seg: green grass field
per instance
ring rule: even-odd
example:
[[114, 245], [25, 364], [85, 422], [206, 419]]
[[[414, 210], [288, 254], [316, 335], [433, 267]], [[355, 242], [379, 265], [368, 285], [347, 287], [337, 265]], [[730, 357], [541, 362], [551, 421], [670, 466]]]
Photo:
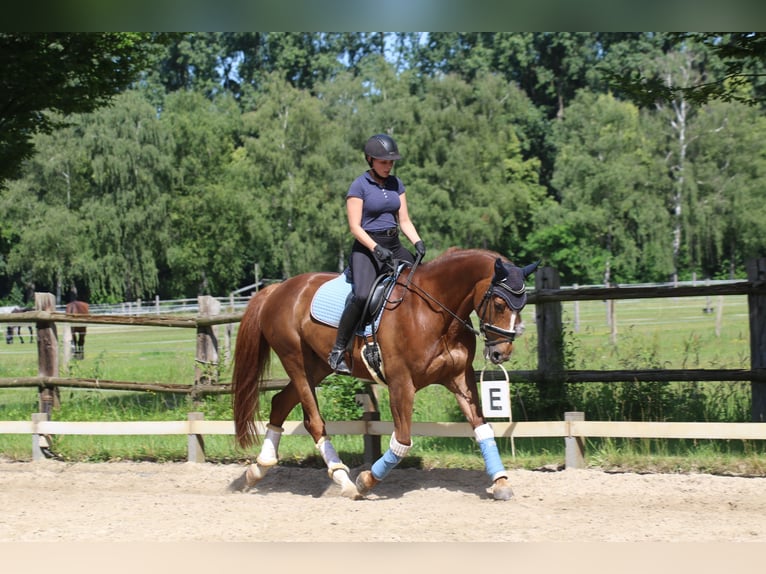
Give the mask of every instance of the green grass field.
[[[615, 302], [616, 338], [613, 342], [605, 302], [564, 303], [563, 310], [568, 367], [577, 369], [704, 368], [750, 368], [747, 301], [745, 296], [667, 299], [623, 300]], [[749, 420], [750, 383], [708, 382], [704, 383], [608, 384], [584, 383], [568, 386], [566, 400], [573, 410], [583, 410], [589, 420], [689, 420], [738, 422]], [[194, 381], [196, 338], [194, 329], [89, 324], [84, 359], [61, 368], [61, 375], [112, 380], [190, 384]], [[755, 474], [764, 463], [763, 445], [713, 441], [597, 440], [587, 446], [592, 464], [633, 467], [643, 464], [680, 469], [728, 469], [744, 465]], [[195, 405], [182, 395], [62, 388], [60, 409], [54, 412], [55, 420], [182, 420], [188, 412], [201, 410], [209, 420], [231, 420], [230, 396], [212, 396]], [[187, 437], [95, 437], [63, 436], [56, 439], [55, 451], [64, 458], [75, 460], [112, 460], [119, 459], [184, 460]], [[419, 437], [410, 463], [431, 466], [481, 467], [481, 458], [473, 440]], [[351, 378], [334, 377], [319, 390], [320, 406], [327, 420], [349, 420], [361, 413], [352, 398], [360, 384]], [[563, 462], [563, 441], [556, 439], [515, 439], [516, 458], [505, 462], [511, 466], [533, 467]], [[462, 421], [453, 395], [436, 385], [417, 394], [414, 421]], [[17, 343], [0, 347], [0, 377], [34, 376], [37, 372], [37, 346]], [[0, 389], [0, 420], [28, 420], [37, 409], [37, 389]], [[532, 306], [525, 311], [526, 333], [518, 339], [514, 355], [505, 368], [512, 370], [537, 369], [537, 337]], [[536, 420], [540, 395], [533, 384], [512, 384], [513, 420]], [[309, 437], [291, 437], [281, 445], [282, 460], [302, 464], [317, 460]], [[206, 452], [211, 460], [241, 460], [255, 455], [235, 448], [232, 437], [207, 437]], [[17, 460], [30, 458], [29, 436], [0, 435], [0, 454]], [[363, 450], [362, 437], [334, 437], [334, 443], [348, 464], [360, 463]], [[382, 420], [390, 420], [386, 389], [380, 391]], [[222, 358], [227, 354], [223, 326], [219, 327], [219, 348]], [[272, 378], [285, 377], [278, 361], [272, 361]], [[228, 382], [231, 367], [228, 363], [221, 370], [221, 382]], [[299, 420], [302, 414], [297, 407], [289, 418]], [[480, 355], [473, 366], [480, 371], [484, 366]], [[503, 440], [500, 451], [511, 454]], [[268, 408], [268, 395], [262, 402]]]

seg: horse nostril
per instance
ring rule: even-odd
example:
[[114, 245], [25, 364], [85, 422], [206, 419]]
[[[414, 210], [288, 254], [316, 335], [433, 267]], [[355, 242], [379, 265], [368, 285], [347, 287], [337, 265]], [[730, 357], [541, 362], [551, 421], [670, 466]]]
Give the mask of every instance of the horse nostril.
[[498, 351], [493, 351], [490, 355], [490, 359], [493, 364], [500, 364], [504, 362], [510, 358], [512, 351], [510, 351], [506, 354], [502, 353]]

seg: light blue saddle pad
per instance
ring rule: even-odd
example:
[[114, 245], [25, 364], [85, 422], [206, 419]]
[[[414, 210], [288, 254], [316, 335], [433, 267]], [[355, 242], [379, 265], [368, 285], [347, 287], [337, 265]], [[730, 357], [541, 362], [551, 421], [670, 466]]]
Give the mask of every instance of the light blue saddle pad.
[[[320, 322], [337, 328], [348, 296], [351, 292], [352, 284], [348, 281], [345, 273], [341, 273], [338, 277], [323, 284], [316, 292], [311, 302], [310, 313], [313, 318]], [[361, 328], [357, 331], [357, 335], [371, 336], [373, 327], [377, 330], [382, 312], [382, 308], [374, 320], [373, 326], [366, 325], [363, 332]]]

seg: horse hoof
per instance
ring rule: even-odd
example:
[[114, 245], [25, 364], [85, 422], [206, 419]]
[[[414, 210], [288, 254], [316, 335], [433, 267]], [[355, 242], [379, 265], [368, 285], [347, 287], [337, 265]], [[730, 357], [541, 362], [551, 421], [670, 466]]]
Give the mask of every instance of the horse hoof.
[[497, 480], [491, 488], [487, 489], [488, 494], [490, 494], [494, 500], [509, 500], [513, 498], [513, 491], [505, 478], [502, 478]]
[[243, 492], [254, 486], [264, 477], [266, 473], [273, 465], [266, 466], [256, 463], [250, 465], [242, 475], [231, 483], [228, 490], [231, 492]]
[[379, 481], [374, 477], [370, 471], [364, 471], [359, 474], [355, 482], [358, 493], [363, 496], [369, 493], [372, 489]]
[[341, 487], [341, 495], [346, 498], [353, 500], [359, 500], [363, 497], [359, 492], [357, 487], [354, 483], [350, 481], [342, 486]]
[[341, 495], [346, 498], [357, 500], [362, 498], [354, 482], [351, 481], [348, 472], [348, 468], [344, 465], [339, 465], [334, 468], [327, 469], [331, 478], [341, 489]]

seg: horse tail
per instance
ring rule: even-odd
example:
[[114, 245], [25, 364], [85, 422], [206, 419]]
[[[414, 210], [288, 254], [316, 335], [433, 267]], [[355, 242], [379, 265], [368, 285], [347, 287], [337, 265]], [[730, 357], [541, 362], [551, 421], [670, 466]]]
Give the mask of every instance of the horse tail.
[[265, 374], [270, 366], [271, 348], [263, 333], [261, 326], [261, 309], [276, 285], [258, 292], [250, 301], [241, 320], [236, 340], [232, 381], [232, 397], [236, 439], [239, 445], [244, 448], [252, 446], [258, 437], [254, 417], [259, 410], [261, 389]]

